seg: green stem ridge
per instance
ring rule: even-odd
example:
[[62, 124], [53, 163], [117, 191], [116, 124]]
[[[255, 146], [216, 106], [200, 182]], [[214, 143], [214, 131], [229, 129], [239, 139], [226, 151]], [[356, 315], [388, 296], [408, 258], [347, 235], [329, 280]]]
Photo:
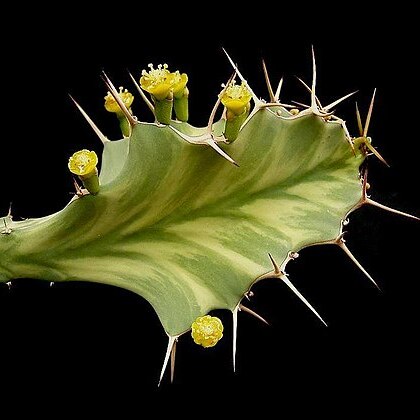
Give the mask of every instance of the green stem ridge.
[[[361, 199], [359, 167], [363, 160], [362, 156], [354, 156], [341, 126], [314, 115], [307, 115], [291, 120], [280, 118], [265, 108], [255, 114], [242, 130], [240, 140], [224, 148], [240, 164], [239, 168], [232, 165], [207, 146], [191, 144], [183, 140], [169, 127], [139, 124], [134, 127], [129, 139], [105, 143], [101, 175], [101, 193], [96, 196], [88, 195], [74, 200], [60, 212], [40, 219], [10, 222], [13, 233], [0, 236], [0, 282], [22, 277], [59, 281], [83, 280], [109, 284], [130, 290], [146, 298], [155, 309], [167, 333], [176, 336], [188, 330], [195, 319], [215, 308], [234, 310], [257, 278], [270, 270], [269, 251], [277, 261], [283, 261], [291, 250], [296, 251], [309, 245], [337, 238], [341, 231], [341, 220]], [[189, 135], [201, 135], [202, 131], [184, 123], [177, 123], [177, 129]]]

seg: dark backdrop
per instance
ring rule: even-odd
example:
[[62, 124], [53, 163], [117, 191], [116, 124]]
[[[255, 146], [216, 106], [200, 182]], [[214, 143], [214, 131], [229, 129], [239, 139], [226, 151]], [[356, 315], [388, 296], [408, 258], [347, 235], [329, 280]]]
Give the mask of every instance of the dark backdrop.
[[[409, 11], [393, 13], [406, 23], [396, 32], [389, 19], [370, 14], [364, 17], [356, 7], [344, 12], [325, 7], [324, 15], [270, 12], [260, 9], [252, 17], [229, 11], [209, 15], [199, 24], [179, 14], [173, 24], [166, 14], [153, 12], [150, 22], [147, 13], [133, 21], [134, 11], [115, 12], [115, 23], [104, 15], [95, 20], [80, 10], [64, 19], [64, 10], [57, 12], [57, 19], [29, 20], [28, 26], [20, 27], [21, 40], [15, 39], [12, 32], [5, 32], [3, 49], [0, 213], [6, 214], [11, 201], [15, 218], [41, 216], [61, 209], [69, 199], [73, 186], [65, 165], [70, 154], [83, 147], [100, 151], [102, 146], [70, 102], [68, 92], [75, 96], [109, 137], [114, 139], [119, 134], [114, 119], [102, 107], [105, 89], [98, 75], [104, 68], [117, 85], [130, 86], [127, 69], [137, 76], [148, 63], [166, 62], [190, 75], [191, 123], [204, 125], [222, 83], [232, 71], [220, 48], [226, 47], [258, 95], [266, 95], [259, 59], [265, 57], [274, 81], [285, 75], [284, 98], [308, 102], [308, 95], [293, 76], [298, 75], [309, 81], [311, 74], [310, 47], [314, 44], [318, 66], [318, 93], [324, 104], [358, 88], [357, 98], [364, 115], [374, 87], [379, 88], [370, 134], [381, 153], [392, 165], [389, 170], [373, 158], [369, 161], [373, 199], [418, 215], [418, 106], [417, 65], [412, 63], [417, 54]], [[237, 374], [231, 372], [231, 322], [227, 312], [217, 312], [226, 326], [225, 338], [212, 350], [200, 349], [186, 336], [179, 342], [175, 385], [169, 386], [166, 377], [159, 393], [164, 398], [179, 391], [188, 398], [194, 390], [209, 390], [216, 399], [235, 390], [246, 390], [246, 395], [273, 390], [282, 404], [295, 397], [304, 402], [314, 395], [322, 405], [341, 400], [344, 407], [368, 401], [379, 407], [397, 401], [400, 408], [408, 406], [418, 355], [417, 332], [418, 309], [416, 290], [418, 278], [418, 223], [373, 209], [363, 209], [352, 215], [347, 237], [349, 246], [383, 289], [380, 294], [338, 249], [324, 247], [304, 250], [298, 260], [287, 267], [292, 280], [329, 323], [327, 329], [281, 284], [271, 280], [256, 286], [250, 306], [269, 320], [270, 328], [243, 314], [239, 315]], [[14, 280], [12, 290], [0, 286], [0, 352], [3, 368], [0, 380], [6, 388], [3, 398], [17, 392], [26, 397], [41, 389], [71, 403], [96, 393], [102, 397], [122, 393], [141, 402], [141, 389], [155, 390], [167, 339], [150, 304], [134, 294], [111, 287], [82, 283], [58, 284], [51, 289], [45, 281]], [[354, 98], [339, 107], [338, 115], [344, 115], [351, 132], [355, 134]], [[151, 117], [138, 97], [133, 108], [140, 120]]]

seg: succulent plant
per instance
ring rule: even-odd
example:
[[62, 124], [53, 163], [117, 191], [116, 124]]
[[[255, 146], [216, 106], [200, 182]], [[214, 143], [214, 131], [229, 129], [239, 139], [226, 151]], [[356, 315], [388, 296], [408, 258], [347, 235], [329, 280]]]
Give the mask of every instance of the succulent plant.
[[[122, 88], [118, 91], [104, 73], [103, 78], [109, 91], [105, 99], [105, 109], [117, 115], [123, 138], [110, 142], [76, 101], [77, 107], [103, 143], [101, 170], [97, 170], [98, 159], [95, 152], [87, 150], [76, 151], [69, 161], [69, 169], [75, 176], [76, 194], [66, 207], [57, 213], [37, 219], [13, 221], [11, 211], [1, 219], [0, 252], [0, 283], [26, 277], [54, 282], [80, 280], [109, 284], [129, 290], [146, 298], [156, 311], [168, 337], [168, 344], [160, 377], [161, 381], [170, 358], [173, 378], [176, 341], [191, 329], [194, 342], [212, 348], [223, 335], [223, 326], [218, 318], [207, 315], [214, 309], [231, 310], [233, 321], [233, 363], [235, 368], [237, 311], [243, 311], [266, 321], [241, 302], [250, 295], [252, 286], [260, 280], [274, 278], [284, 282], [309, 309], [323, 322], [322, 318], [291, 282], [286, 271], [287, 263], [296, 258], [302, 248], [317, 245], [335, 245], [343, 251], [376, 287], [375, 282], [345, 245], [344, 230], [349, 214], [366, 204], [414, 219], [418, 218], [374, 201], [368, 195], [366, 158], [370, 153], [387, 163], [373, 146], [368, 130], [372, 114], [374, 95], [364, 125], [357, 109], [359, 135], [354, 137], [349, 134], [344, 121], [333, 112], [336, 106], [353, 94], [347, 95], [323, 107], [316, 94], [316, 68], [314, 54], [312, 86], [305, 85], [310, 94], [310, 105], [287, 105], [280, 100], [282, 79], [274, 92], [264, 63], [263, 67], [269, 94], [269, 101], [259, 99], [230, 58], [234, 72], [219, 94], [206, 127], [199, 129], [188, 124], [188, 76], [178, 71], [170, 72], [166, 64], [143, 71], [139, 82], [132, 77], [135, 86], [153, 114], [154, 122], [140, 122], [130, 110], [135, 96]], [[216, 121], [217, 112], [221, 105], [225, 107], [222, 117]]]

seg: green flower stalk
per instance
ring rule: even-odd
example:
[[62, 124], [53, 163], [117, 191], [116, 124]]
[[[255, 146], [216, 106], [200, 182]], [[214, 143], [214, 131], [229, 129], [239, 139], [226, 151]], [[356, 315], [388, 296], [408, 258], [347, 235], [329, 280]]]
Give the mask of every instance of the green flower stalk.
[[[104, 96], [105, 101], [104, 108], [109, 112], [115, 113], [119, 121], [121, 131], [124, 137], [129, 137], [131, 133], [130, 125], [126, 117], [115, 99], [109, 91], [105, 97]], [[134, 96], [126, 89], [120, 86], [119, 91], [119, 95], [129, 112], [132, 113], [131, 106], [134, 100]]]
[[174, 109], [176, 117], [179, 121], [187, 122], [189, 117], [188, 108], [188, 103], [189, 91], [186, 85], [188, 81], [188, 77], [186, 73], [180, 74], [178, 70], [174, 73], [172, 73], [174, 80], [173, 94], [174, 96]]
[[91, 194], [95, 195], [99, 192], [100, 186], [97, 167], [98, 158], [95, 152], [84, 149], [73, 154], [70, 158], [68, 163], [68, 167], [71, 173], [78, 176], [81, 181], [82, 181], [84, 186]]
[[154, 103], [155, 109], [155, 114], [157, 121], [163, 124], [170, 124], [172, 115], [172, 109], [174, 108], [177, 119], [181, 121], [188, 121], [188, 98], [189, 92], [187, 87], [188, 77], [185, 73], [181, 74], [177, 71], [171, 73], [168, 69], [168, 64], [159, 64], [155, 70], [153, 64], [149, 64], [150, 71], [143, 70], [140, 82], [141, 88], [150, 94]]
[[241, 85], [237, 85], [234, 79], [229, 85], [222, 96], [221, 101], [226, 109], [226, 122], [224, 135], [229, 142], [233, 142], [237, 137], [242, 126], [249, 114], [250, 110], [250, 101], [252, 96], [245, 82], [242, 82]]
[[149, 64], [148, 66], [150, 69], [148, 73], [146, 70], [142, 70], [142, 75], [140, 81], [141, 88], [150, 94], [154, 103], [155, 109], [155, 114], [157, 121], [164, 124], [170, 125], [173, 105], [173, 81], [170, 75], [167, 64], [159, 64], [157, 69], [154, 69], [153, 64]]

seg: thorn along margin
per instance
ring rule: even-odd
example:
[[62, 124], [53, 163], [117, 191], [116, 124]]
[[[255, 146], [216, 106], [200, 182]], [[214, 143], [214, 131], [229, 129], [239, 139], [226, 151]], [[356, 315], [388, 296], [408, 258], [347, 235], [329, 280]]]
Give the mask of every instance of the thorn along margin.
[[173, 382], [177, 341], [190, 331], [194, 342], [206, 348], [215, 346], [223, 336], [223, 326], [220, 320], [208, 314], [214, 309], [227, 309], [233, 314], [232, 360], [235, 371], [238, 312], [244, 312], [267, 324], [265, 318], [241, 302], [252, 297], [251, 287], [262, 279], [277, 279], [285, 283], [296, 296], [323, 324], [327, 325], [318, 312], [291, 282], [286, 272], [287, 262], [297, 258], [299, 250], [314, 245], [337, 245], [379, 290], [378, 285], [346, 246], [343, 229], [351, 213], [364, 205], [370, 205], [386, 211], [417, 220], [416, 216], [391, 208], [368, 197], [367, 163], [371, 155], [389, 166], [368, 135], [376, 91], [373, 95], [364, 124], [357, 104], [355, 114], [360, 135], [351, 137], [344, 120], [335, 115], [335, 107], [357, 93], [351, 92], [323, 107], [316, 93], [316, 60], [312, 49], [312, 80], [310, 84], [298, 79], [310, 96], [309, 104], [281, 100], [283, 77], [273, 89], [266, 63], [262, 63], [269, 99], [260, 99], [227, 53], [233, 72], [218, 95], [205, 128], [196, 128], [188, 124], [189, 110], [188, 74], [170, 70], [168, 65], [149, 66], [138, 79], [130, 74], [136, 90], [153, 116], [153, 122], [142, 122], [133, 114], [134, 95], [122, 86], [118, 90], [104, 71], [102, 77], [108, 91], [105, 97], [105, 109], [117, 118], [123, 138], [111, 142], [76, 101], [72, 100], [103, 145], [101, 172], [96, 168], [100, 160], [96, 152], [85, 149], [75, 152], [68, 162], [76, 194], [61, 212], [40, 219], [12, 220], [12, 206], [0, 225], [0, 280], [10, 288], [14, 278], [39, 278], [50, 282], [50, 286], [59, 281], [80, 280], [99, 282], [125, 288], [146, 298], [157, 312], [168, 338], [168, 344], [159, 377], [160, 385], [169, 363]]

